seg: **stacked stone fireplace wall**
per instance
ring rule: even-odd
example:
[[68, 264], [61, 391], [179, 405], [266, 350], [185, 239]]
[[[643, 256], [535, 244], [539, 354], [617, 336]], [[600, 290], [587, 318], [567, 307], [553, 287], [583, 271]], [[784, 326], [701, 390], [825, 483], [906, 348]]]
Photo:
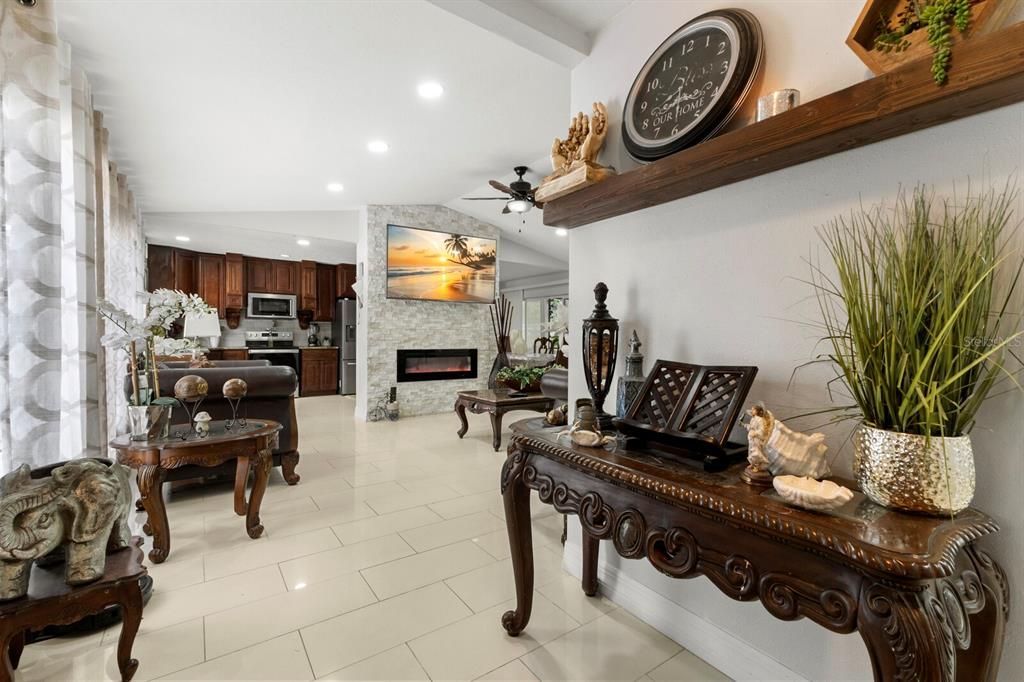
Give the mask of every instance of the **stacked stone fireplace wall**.
[[[386, 299], [387, 224], [392, 224], [498, 239], [497, 228], [445, 207], [432, 205], [372, 205], [367, 208], [365, 277], [366, 287], [360, 323], [366, 325], [366, 388], [365, 395], [358, 395], [371, 419], [378, 401], [387, 394], [390, 387], [397, 386], [402, 416], [442, 413], [452, 410], [457, 390], [486, 389], [487, 380], [496, 352], [487, 305], [479, 304]], [[478, 377], [474, 379], [446, 380], [397, 383], [397, 349], [437, 349], [441, 348], [476, 348], [478, 352]]]

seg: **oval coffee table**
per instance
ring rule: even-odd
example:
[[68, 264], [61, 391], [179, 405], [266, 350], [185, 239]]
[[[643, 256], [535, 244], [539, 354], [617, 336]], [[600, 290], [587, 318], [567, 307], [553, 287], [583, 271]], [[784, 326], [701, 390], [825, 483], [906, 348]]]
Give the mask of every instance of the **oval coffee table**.
[[[260, 538], [264, 529], [260, 522], [259, 510], [266, 489], [272, 462], [271, 452], [278, 446], [278, 435], [283, 426], [270, 420], [249, 420], [246, 426], [227, 429], [224, 421], [210, 422], [210, 434], [203, 439], [184, 425], [172, 426], [170, 438], [139, 441], [134, 441], [126, 434], [111, 441], [110, 446], [118, 450], [118, 461], [137, 470], [137, 480], [144, 508], [148, 517], [143, 531], [153, 536], [154, 546], [148, 556], [155, 563], [163, 563], [170, 551], [170, 532], [165, 504], [162, 495], [162, 485], [170, 470], [193, 466], [208, 468], [218, 466], [231, 459], [237, 458], [234, 494], [234, 510], [237, 515], [246, 517], [245, 528], [251, 538]], [[249, 471], [255, 471], [254, 483], [248, 501], [244, 497]], [[180, 434], [188, 434], [184, 440]]]

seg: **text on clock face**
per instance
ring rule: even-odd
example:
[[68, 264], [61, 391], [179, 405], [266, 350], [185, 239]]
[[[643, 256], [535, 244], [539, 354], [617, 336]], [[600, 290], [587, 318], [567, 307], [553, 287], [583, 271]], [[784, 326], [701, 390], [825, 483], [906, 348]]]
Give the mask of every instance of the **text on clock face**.
[[661, 139], [677, 135], [714, 103], [729, 72], [731, 54], [729, 38], [721, 29], [709, 28], [683, 37], [668, 49], [650, 70], [642, 87], [634, 111], [634, 126], [645, 139]]

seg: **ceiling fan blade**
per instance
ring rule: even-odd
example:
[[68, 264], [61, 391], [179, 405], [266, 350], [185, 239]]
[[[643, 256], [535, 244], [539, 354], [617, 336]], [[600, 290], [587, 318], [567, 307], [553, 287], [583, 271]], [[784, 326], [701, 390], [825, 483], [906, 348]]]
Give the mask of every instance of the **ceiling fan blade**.
[[496, 200], [507, 201], [510, 199], [507, 197], [464, 197], [460, 200]]
[[488, 184], [493, 188], [499, 191], [503, 192], [507, 194], [514, 194], [514, 192], [507, 186], [495, 180], [490, 180]]

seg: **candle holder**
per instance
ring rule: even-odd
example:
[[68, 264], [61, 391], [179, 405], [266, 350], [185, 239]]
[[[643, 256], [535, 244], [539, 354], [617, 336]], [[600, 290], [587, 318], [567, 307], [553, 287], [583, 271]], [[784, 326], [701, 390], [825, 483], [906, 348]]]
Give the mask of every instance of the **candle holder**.
[[619, 330], [618, 320], [610, 316], [605, 303], [608, 291], [607, 285], [600, 281], [594, 289], [596, 303], [590, 317], [583, 320], [583, 363], [587, 387], [594, 404], [599, 429], [603, 432], [613, 431], [612, 416], [604, 412], [603, 405], [612, 384], [617, 354]]

